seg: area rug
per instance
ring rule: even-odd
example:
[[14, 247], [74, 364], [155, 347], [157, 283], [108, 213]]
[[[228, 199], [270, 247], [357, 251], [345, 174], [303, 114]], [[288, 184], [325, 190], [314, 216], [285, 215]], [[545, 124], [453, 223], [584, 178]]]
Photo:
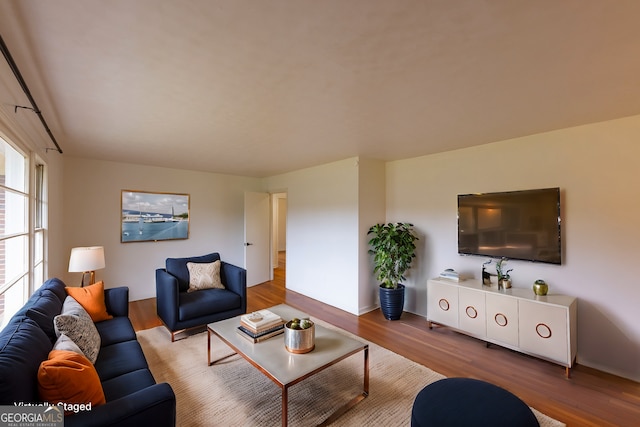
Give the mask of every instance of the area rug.
[[[177, 427], [200, 426], [281, 426], [281, 389], [241, 357], [234, 355], [212, 366], [207, 365], [207, 332], [198, 333], [172, 343], [165, 327], [156, 327], [137, 334], [151, 370], [157, 382], [168, 382], [176, 393], [177, 407]], [[332, 426], [362, 426], [366, 425], [409, 426], [412, 406], [415, 397], [422, 388], [444, 376], [377, 345], [341, 330], [345, 334], [369, 344], [370, 395], [336, 420]], [[338, 408], [362, 391], [363, 375], [363, 356], [360, 352], [289, 388], [289, 426], [310, 426], [320, 424]], [[234, 352], [215, 336], [212, 339], [212, 353], [217, 358]], [[563, 424], [533, 409], [542, 427], [561, 427]], [[332, 325], [314, 319], [319, 325], [336, 330]]]

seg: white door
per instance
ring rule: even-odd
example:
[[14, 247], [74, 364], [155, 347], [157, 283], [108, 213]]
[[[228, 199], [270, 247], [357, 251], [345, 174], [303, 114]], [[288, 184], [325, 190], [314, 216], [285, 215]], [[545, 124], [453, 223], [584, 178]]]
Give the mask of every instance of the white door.
[[504, 344], [518, 347], [518, 300], [509, 296], [490, 293], [485, 294], [486, 307], [487, 337]]
[[459, 287], [459, 304], [458, 308], [459, 326], [461, 330], [466, 331], [479, 338], [484, 338], [486, 335], [486, 324], [485, 293], [479, 290]]
[[454, 328], [458, 328], [458, 287], [429, 280], [427, 283], [427, 314], [428, 320], [443, 325], [449, 326]]
[[247, 286], [252, 286], [270, 280], [270, 197], [268, 193], [246, 192], [244, 196], [244, 245], [245, 249], [244, 254], [244, 267], [247, 271]]
[[529, 301], [519, 300], [519, 346], [522, 350], [568, 365], [573, 363], [569, 349], [568, 316], [568, 307], [540, 304], [536, 301]]

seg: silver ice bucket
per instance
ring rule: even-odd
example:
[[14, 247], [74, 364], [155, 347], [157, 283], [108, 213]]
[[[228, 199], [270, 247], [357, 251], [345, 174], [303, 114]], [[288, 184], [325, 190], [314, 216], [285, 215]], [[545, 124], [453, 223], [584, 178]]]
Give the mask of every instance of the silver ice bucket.
[[292, 320], [285, 324], [284, 331], [284, 338], [286, 350], [292, 353], [297, 354], [307, 353], [313, 350], [315, 346], [315, 325], [312, 321], [310, 327], [305, 329], [291, 329]]

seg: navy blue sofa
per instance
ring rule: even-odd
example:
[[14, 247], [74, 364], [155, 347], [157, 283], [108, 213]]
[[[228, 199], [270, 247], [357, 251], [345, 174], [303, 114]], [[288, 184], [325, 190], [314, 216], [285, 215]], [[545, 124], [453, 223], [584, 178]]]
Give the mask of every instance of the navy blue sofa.
[[[101, 381], [107, 404], [92, 407], [91, 411], [87, 411], [65, 416], [65, 426], [132, 426], [148, 425], [159, 426], [176, 426], [176, 399], [172, 389], [168, 383], [157, 384], [149, 369], [144, 355], [128, 316], [128, 287], [105, 289], [105, 300], [108, 312], [113, 315], [113, 319], [95, 323], [101, 338], [101, 349], [94, 365]], [[60, 313], [66, 294], [65, 285], [61, 280], [53, 278], [45, 282], [10, 320], [0, 334], [0, 405], [15, 405], [19, 403], [39, 403], [37, 375], [40, 363], [47, 359], [56, 339], [53, 323], [53, 318]]]
[[247, 300], [246, 281], [246, 269], [221, 261], [220, 275], [222, 283], [226, 289], [206, 289], [188, 293], [189, 283], [189, 274], [187, 263], [211, 263], [221, 259], [219, 253], [212, 253], [207, 255], [184, 258], [166, 258], [166, 268], [156, 270], [156, 298], [157, 314], [171, 334], [171, 341], [175, 340], [175, 334], [185, 330], [246, 313]]

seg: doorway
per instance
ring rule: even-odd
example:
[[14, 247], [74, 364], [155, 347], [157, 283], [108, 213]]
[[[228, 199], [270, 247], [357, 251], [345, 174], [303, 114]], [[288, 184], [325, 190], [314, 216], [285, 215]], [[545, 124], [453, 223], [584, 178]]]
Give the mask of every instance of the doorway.
[[272, 254], [271, 259], [273, 260], [272, 267], [272, 281], [275, 275], [281, 275], [286, 288], [285, 274], [286, 272], [286, 252], [287, 246], [286, 242], [287, 232], [287, 193], [283, 192], [279, 193], [272, 193], [271, 197], [272, 199]]

